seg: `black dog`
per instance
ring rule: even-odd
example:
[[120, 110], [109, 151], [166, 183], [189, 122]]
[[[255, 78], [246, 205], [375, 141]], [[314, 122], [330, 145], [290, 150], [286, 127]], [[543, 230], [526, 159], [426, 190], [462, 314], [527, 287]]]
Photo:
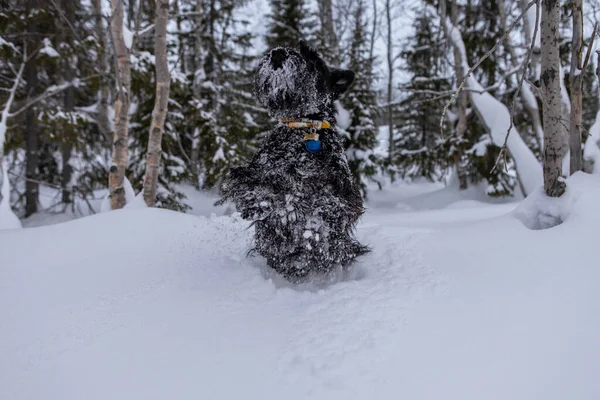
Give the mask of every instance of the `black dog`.
[[352, 178], [347, 162], [341, 138], [335, 127], [335, 101], [353, 82], [354, 72], [345, 70], [329, 69], [316, 51], [301, 42], [299, 50], [279, 47], [264, 55], [259, 64], [255, 84], [255, 92], [259, 102], [268, 109], [271, 116], [281, 121], [280, 125], [270, 132], [263, 146], [247, 166], [232, 168], [224, 183], [224, 201], [233, 201], [243, 218], [254, 221], [255, 229], [256, 251], [267, 259], [268, 265], [290, 280], [296, 281], [312, 272], [327, 273], [337, 266], [347, 266], [358, 256], [368, 251], [367, 247], [360, 245], [353, 237], [354, 226], [364, 211], [362, 198]]

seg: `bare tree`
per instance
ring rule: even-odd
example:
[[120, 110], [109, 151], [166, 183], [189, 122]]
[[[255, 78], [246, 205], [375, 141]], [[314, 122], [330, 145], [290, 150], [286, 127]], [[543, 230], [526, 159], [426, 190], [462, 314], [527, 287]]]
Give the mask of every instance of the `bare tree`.
[[109, 173], [109, 189], [112, 209], [119, 209], [125, 206], [126, 202], [124, 183], [126, 166], [128, 154], [128, 129], [130, 100], [131, 70], [130, 59], [131, 49], [126, 45], [123, 29], [124, 8], [123, 0], [114, 0], [110, 3], [112, 8], [111, 29], [112, 41], [114, 45], [117, 67], [117, 74], [116, 79], [117, 83], [116, 98], [114, 105], [115, 120], [114, 121], [114, 130], [112, 164]]
[[146, 171], [144, 181], [144, 200], [149, 207], [155, 206], [156, 198], [158, 175], [162, 150], [161, 145], [168, 105], [170, 85], [170, 77], [167, 58], [167, 47], [166, 36], [169, 8], [169, 0], [156, 0], [155, 37], [156, 96], [149, 136], [147, 157], [146, 158]]
[[562, 156], [565, 150], [563, 141], [564, 133], [562, 121], [561, 89], [560, 80], [559, 34], [560, 2], [556, 0], [543, 0], [541, 27], [541, 68], [540, 81], [543, 100], [544, 146], [543, 158], [544, 190], [549, 197], [559, 197], [564, 193], [566, 186], [562, 178]]

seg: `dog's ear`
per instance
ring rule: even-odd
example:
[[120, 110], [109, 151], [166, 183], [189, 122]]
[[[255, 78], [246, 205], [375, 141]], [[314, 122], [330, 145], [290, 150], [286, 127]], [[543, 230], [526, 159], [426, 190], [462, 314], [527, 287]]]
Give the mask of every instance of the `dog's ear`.
[[335, 69], [331, 71], [331, 82], [333, 91], [338, 95], [342, 94], [350, 87], [353, 82], [355, 77], [355, 73], [350, 70], [343, 70]]
[[317, 52], [312, 48], [310, 46], [306, 41], [302, 40], [300, 40], [298, 46], [301, 55], [308, 58], [312, 58], [317, 55]]

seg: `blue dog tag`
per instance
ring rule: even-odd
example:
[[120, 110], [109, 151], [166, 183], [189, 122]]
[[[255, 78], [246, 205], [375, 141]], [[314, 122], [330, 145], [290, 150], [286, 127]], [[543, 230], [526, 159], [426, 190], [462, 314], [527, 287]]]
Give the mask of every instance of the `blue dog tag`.
[[319, 151], [321, 147], [320, 141], [318, 140], [306, 140], [305, 145], [306, 148], [309, 152], [314, 153]]

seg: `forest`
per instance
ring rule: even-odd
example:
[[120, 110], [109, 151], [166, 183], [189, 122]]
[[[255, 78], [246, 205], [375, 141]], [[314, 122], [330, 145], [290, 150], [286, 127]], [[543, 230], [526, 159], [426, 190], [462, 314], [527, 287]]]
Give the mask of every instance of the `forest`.
[[[0, 16], [0, 101], [2, 112], [0, 143], [3, 169], [9, 180], [3, 179], [3, 199], [22, 220], [40, 212], [71, 212], [81, 216], [100, 211], [89, 202], [110, 193], [112, 209], [126, 205], [125, 193], [140, 193], [144, 187], [146, 204], [185, 212], [188, 206], [180, 184], [190, 184], [201, 190], [218, 190], [229, 167], [247, 161], [260, 147], [266, 132], [276, 123], [253, 98], [253, 75], [257, 60], [267, 48], [294, 45], [306, 39], [332, 65], [351, 69], [358, 75], [352, 90], [340, 100], [341, 119], [348, 161], [364, 196], [395, 179], [444, 181], [454, 174], [461, 189], [484, 182], [488, 196], [502, 197], [529, 194], [538, 183], [543, 159], [544, 135], [556, 135], [544, 129], [541, 87], [543, 19], [535, 1], [384, 1], [348, 0], [311, 2], [307, 1], [173, 1], [167, 3], [95, 0], [89, 3], [73, 0], [3, 1]], [[598, 168], [600, 130], [594, 126], [599, 108], [595, 44], [598, 3], [590, 1], [564, 1], [558, 19], [560, 104], [555, 145], [564, 165], [559, 174]], [[265, 16], [258, 24], [252, 17], [256, 9]], [[163, 115], [153, 115], [153, 110], [162, 101]], [[490, 121], [491, 115], [502, 115], [503, 121]]]

